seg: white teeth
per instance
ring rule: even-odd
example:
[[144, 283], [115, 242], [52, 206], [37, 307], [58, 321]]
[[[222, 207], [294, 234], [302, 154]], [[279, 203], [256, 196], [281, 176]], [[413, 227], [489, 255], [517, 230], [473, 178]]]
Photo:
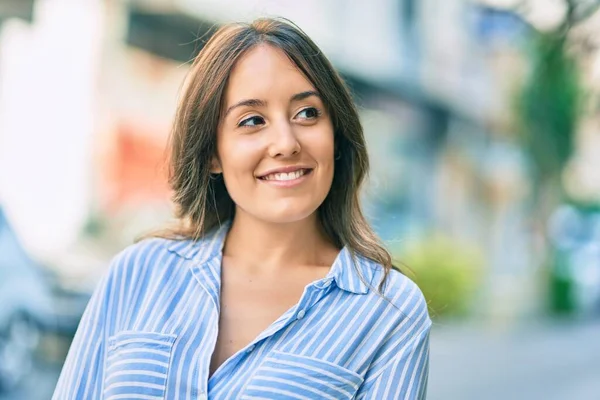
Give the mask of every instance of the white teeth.
[[303, 175], [304, 175], [306, 170], [303, 169], [292, 172], [286, 173], [279, 173], [269, 174], [262, 179], [266, 180], [283, 181], [287, 181], [297, 179]]

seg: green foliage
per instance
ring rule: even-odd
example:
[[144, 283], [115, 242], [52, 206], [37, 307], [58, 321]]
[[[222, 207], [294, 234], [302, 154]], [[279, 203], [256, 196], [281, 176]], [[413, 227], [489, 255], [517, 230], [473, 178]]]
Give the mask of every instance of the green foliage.
[[404, 263], [413, 273], [409, 275], [417, 284], [423, 292], [429, 306], [431, 317], [453, 317], [466, 316], [470, 310], [476, 291], [480, 286], [484, 262], [481, 252], [474, 247], [440, 235], [435, 235], [409, 245], [406, 249], [396, 251], [394, 255]]
[[529, 78], [523, 86], [518, 103], [518, 114], [526, 148], [530, 154], [535, 167], [537, 178], [542, 181], [559, 176], [573, 151], [575, 134], [580, 110], [582, 92], [576, 59], [566, 51], [566, 40], [564, 34], [551, 32], [535, 34], [532, 51], [532, 70]]
[[574, 290], [576, 290], [571, 273], [568, 272], [569, 266], [569, 262], [568, 255], [554, 248], [551, 259], [551, 272], [548, 277], [550, 286], [549, 299], [549, 303], [550, 311], [556, 315], [569, 315], [576, 311], [577, 306], [574, 297]]

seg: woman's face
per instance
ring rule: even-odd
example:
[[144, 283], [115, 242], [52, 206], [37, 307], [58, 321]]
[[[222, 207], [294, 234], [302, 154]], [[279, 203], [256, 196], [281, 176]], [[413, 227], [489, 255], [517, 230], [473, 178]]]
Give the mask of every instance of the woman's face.
[[282, 51], [271, 46], [263, 44], [252, 49], [241, 58], [231, 72], [225, 94], [223, 115], [218, 129], [217, 144], [218, 159], [214, 159], [213, 172], [222, 172], [227, 191], [237, 206], [237, 212], [244, 212], [258, 219], [276, 223], [294, 222], [311, 216], [323, 202], [331, 187], [334, 171], [334, 138], [332, 122], [315, 88]]

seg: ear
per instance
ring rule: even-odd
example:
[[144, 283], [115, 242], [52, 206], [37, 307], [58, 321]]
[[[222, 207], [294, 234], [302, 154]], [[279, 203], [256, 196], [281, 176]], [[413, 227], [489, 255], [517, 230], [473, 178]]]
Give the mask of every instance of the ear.
[[214, 174], [219, 174], [223, 172], [221, 166], [221, 165], [217, 157], [215, 156], [212, 157], [211, 163], [210, 172]]

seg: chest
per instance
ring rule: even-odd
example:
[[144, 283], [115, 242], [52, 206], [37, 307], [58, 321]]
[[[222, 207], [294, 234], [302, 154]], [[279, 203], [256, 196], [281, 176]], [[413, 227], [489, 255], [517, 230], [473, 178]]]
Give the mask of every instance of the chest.
[[271, 284], [254, 282], [243, 283], [239, 282], [227, 282], [223, 287], [221, 294], [221, 310], [220, 314], [218, 342], [230, 349], [227, 353], [234, 353], [252, 340], [298, 302], [302, 295], [304, 285], [298, 284], [284, 286], [286, 287], [277, 286], [275, 282]]
[[228, 359], [251, 342], [287, 311], [299, 302], [306, 286], [313, 281], [322, 277], [327, 271], [323, 270], [310, 271], [286, 276], [258, 277], [242, 273], [231, 273], [224, 268], [222, 275], [220, 299], [220, 306], [219, 327], [217, 340], [211, 361], [211, 374]]

